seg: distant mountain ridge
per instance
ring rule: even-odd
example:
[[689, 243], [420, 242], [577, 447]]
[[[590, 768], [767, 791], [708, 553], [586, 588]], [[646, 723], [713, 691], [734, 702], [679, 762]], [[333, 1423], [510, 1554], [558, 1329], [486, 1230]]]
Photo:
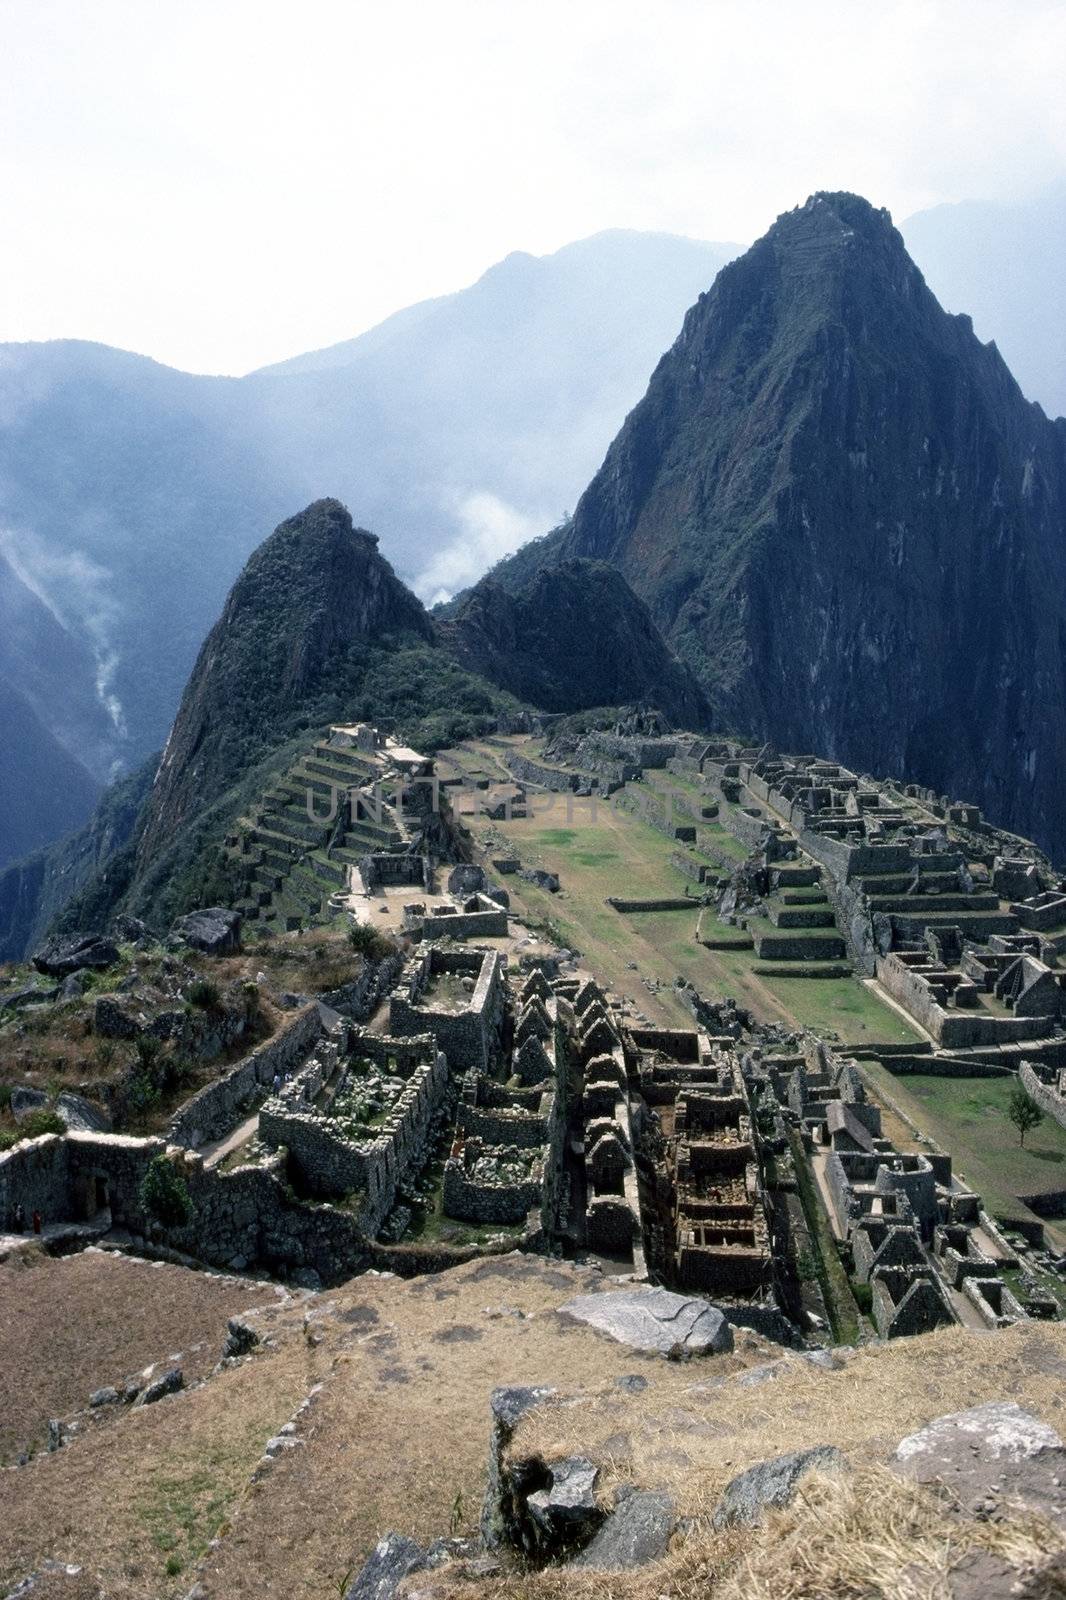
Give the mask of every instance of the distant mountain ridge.
[[[408, 308], [353, 341], [238, 379], [193, 376], [129, 353], [75, 340], [0, 346], [0, 552], [11, 550], [38, 597], [41, 638], [25, 633], [8, 658], [0, 635], [0, 673], [31, 700], [48, 729], [103, 777], [115, 761], [131, 764], [163, 741], [197, 651], [249, 553], [294, 506], [331, 492], [357, 509], [405, 580], [434, 589], [472, 582], [498, 556], [555, 519], [582, 488], [687, 306], [732, 249], [669, 236], [616, 233], [589, 239], [544, 258], [509, 256], [466, 291]], [[67, 691], [38, 704], [19, 667], [54, 654], [57, 639], [68, 660]]]

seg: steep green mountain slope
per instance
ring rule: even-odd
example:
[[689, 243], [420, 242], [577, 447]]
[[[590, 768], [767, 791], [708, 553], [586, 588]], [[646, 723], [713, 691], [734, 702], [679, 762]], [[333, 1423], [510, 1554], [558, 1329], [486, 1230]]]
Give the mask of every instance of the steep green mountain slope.
[[452, 619], [441, 624], [442, 635], [460, 662], [541, 709], [556, 712], [640, 702], [655, 706], [676, 726], [705, 727], [711, 713], [696, 679], [667, 649], [648, 612], [615, 569], [602, 562], [571, 560], [540, 570], [514, 593], [488, 577], [467, 594]]
[[1066, 806], [1060, 781], [1066, 750], [1066, 428], [1025, 400], [994, 346], [980, 344], [967, 317], [946, 315], [926, 286], [886, 213], [849, 194], [821, 194], [784, 216], [700, 298], [576, 508], [572, 522], [547, 553], [611, 561], [647, 603], [668, 640], [699, 676], [727, 724], [790, 749], [817, 748], [854, 766], [903, 775], [982, 803], [994, 821], [1035, 838], [1053, 854], [1066, 851]]
[[685, 721], [701, 721], [706, 711], [697, 685], [666, 649], [646, 610], [612, 568], [581, 561], [541, 578], [503, 612], [484, 593], [468, 603], [461, 622], [440, 626], [396, 576], [373, 535], [354, 527], [348, 511], [336, 500], [321, 500], [281, 524], [250, 558], [201, 650], [151, 787], [139, 780], [140, 808], [121, 802], [122, 827], [114, 826], [115, 792], [106, 797], [94, 822], [71, 842], [0, 874], [0, 959], [19, 955], [46, 920], [68, 928], [101, 926], [119, 908], [161, 924], [196, 903], [232, 902], [246, 890], [223, 842], [238, 816], [249, 815], [331, 721], [367, 720], [429, 751], [508, 722], [527, 720], [533, 707], [572, 711], [613, 698], [646, 701]]

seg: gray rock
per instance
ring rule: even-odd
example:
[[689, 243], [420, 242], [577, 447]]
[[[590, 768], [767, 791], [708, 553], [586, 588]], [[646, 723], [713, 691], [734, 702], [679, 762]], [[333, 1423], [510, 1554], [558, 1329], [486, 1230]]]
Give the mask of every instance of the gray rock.
[[159, 1378], [152, 1381], [141, 1391], [135, 1402], [138, 1406], [149, 1405], [181, 1390], [185, 1386], [181, 1368], [173, 1368]]
[[90, 982], [90, 975], [84, 970], [68, 974], [63, 980], [58, 989], [58, 999], [62, 1002], [76, 1001], [82, 998]]
[[69, 1130], [89, 1132], [110, 1132], [112, 1127], [112, 1118], [104, 1107], [72, 1092], [64, 1091], [56, 1099], [56, 1110]]
[[47, 1106], [48, 1098], [46, 1093], [36, 1088], [24, 1085], [17, 1085], [11, 1089], [10, 1110], [16, 1122], [21, 1123], [25, 1118]]
[[586, 1457], [569, 1457], [550, 1464], [551, 1485], [527, 1495], [526, 1508], [550, 1542], [567, 1542], [580, 1538], [603, 1519], [594, 1494], [598, 1468]]
[[241, 916], [238, 912], [222, 907], [211, 907], [187, 913], [173, 924], [170, 936], [191, 947], [215, 956], [223, 956], [237, 953], [240, 949]]
[[94, 1008], [93, 1029], [95, 1034], [102, 1038], [121, 1039], [135, 1039], [141, 1031], [140, 1023], [136, 1015], [112, 995], [102, 995], [96, 1000]]
[[518, 873], [521, 878], [551, 893], [557, 893], [560, 889], [560, 881], [557, 875], [542, 869], [523, 869]]
[[402, 1579], [424, 1567], [425, 1557], [423, 1550], [416, 1542], [401, 1534], [390, 1533], [379, 1542], [346, 1592], [343, 1600], [392, 1600]]
[[95, 934], [78, 934], [71, 937], [50, 939], [32, 957], [33, 966], [41, 973], [61, 978], [81, 969], [104, 970], [119, 961], [118, 947], [113, 940]]
[[0, 1010], [18, 1010], [31, 1005], [48, 1003], [55, 999], [60, 991], [56, 986], [42, 987], [30, 982], [0, 996]]
[[449, 893], [459, 896], [468, 896], [485, 890], [487, 882], [484, 870], [478, 865], [470, 863], [461, 863], [453, 867], [447, 878], [447, 888]]
[[89, 1404], [92, 1409], [119, 1403], [121, 1398], [120, 1394], [117, 1388], [113, 1386], [105, 1386], [93, 1392], [89, 1398]]
[[577, 1297], [559, 1308], [560, 1315], [586, 1324], [635, 1349], [675, 1358], [727, 1352], [733, 1350], [733, 1332], [723, 1313], [708, 1301], [698, 1296], [680, 1295], [661, 1288], [636, 1288]]
[[803, 1475], [813, 1470], [841, 1471], [847, 1466], [840, 1451], [833, 1446], [822, 1445], [805, 1450], [785, 1454], [756, 1465], [735, 1477], [726, 1487], [713, 1514], [712, 1525], [716, 1531], [735, 1525], [751, 1526], [758, 1522], [765, 1509], [787, 1505]]
[[233, 1317], [228, 1320], [227, 1329], [227, 1337], [223, 1351], [223, 1359], [236, 1358], [248, 1353], [259, 1345], [260, 1337], [256, 1329], [240, 1318]]
[[483, 1545], [489, 1550], [495, 1550], [508, 1543], [513, 1523], [512, 1487], [503, 1459], [519, 1421], [528, 1411], [556, 1393], [551, 1387], [507, 1386], [493, 1390], [489, 1400], [492, 1420], [489, 1445], [489, 1471], [480, 1519], [480, 1531]]
[[110, 933], [116, 939], [124, 943], [139, 944], [151, 941], [152, 936], [150, 930], [142, 920], [130, 915], [119, 915], [111, 924]]
[[630, 1568], [659, 1559], [665, 1553], [676, 1524], [675, 1505], [672, 1497], [664, 1491], [641, 1490], [627, 1485], [618, 1491], [614, 1507], [587, 1547], [572, 1564], [577, 1567], [596, 1570]]
[[942, 1483], [962, 1505], [986, 1514], [1006, 1499], [1019, 1500], [1066, 1527], [1066, 1447], [1055, 1430], [1013, 1402], [991, 1402], [966, 1411], [942, 1416], [900, 1442], [891, 1463], [897, 1472], [920, 1483]]

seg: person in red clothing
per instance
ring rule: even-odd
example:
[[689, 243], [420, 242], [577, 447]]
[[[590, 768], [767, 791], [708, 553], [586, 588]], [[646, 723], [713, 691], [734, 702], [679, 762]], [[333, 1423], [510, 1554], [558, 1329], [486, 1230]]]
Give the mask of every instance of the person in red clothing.
[[35, 1235], [40, 1235], [42, 1227], [42, 1221], [41, 1214], [38, 1210], [34, 1210], [32, 1216], [33, 1230]]

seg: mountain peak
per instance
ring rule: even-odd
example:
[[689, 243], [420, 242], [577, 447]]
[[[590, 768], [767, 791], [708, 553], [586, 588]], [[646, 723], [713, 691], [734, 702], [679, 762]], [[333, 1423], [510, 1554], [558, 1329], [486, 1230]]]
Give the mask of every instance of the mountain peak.
[[926, 285], [887, 212], [849, 193], [823, 192], [783, 216], [700, 297], [582, 498], [558, 553], [605, 559], [617, 566], [733, 728], [782, 748], [818, 748], [860, 770], [896, 772], [940, 790], [966, 791], [999, 824], [1035, 836], [1052, 851], [1066, 849], [1066, 814], [1056, 777], [1066, 738], [1066, 666], [1058, 596], [1066, 591], [1066, 433], [1026, 402], [994, 346], [980, 344], [967, 317], [946, 314]]
[[338, 499], [319, 499], [283, 523], [252, 553], [201, 650], [160, 763], [141, 845], [141, 859], [146, 861], [177, 828], [235, 782], [260, 749], [265, 729], [278, 744], [295, 724], [301, 725], [340, 687], [343, 664], [379, 640], [401, 637], [427, 642], [434, 638], [433, 624], [419, 601], [405, 588], [378, 549], [377, 536], [354, 526], [349, 512]]

